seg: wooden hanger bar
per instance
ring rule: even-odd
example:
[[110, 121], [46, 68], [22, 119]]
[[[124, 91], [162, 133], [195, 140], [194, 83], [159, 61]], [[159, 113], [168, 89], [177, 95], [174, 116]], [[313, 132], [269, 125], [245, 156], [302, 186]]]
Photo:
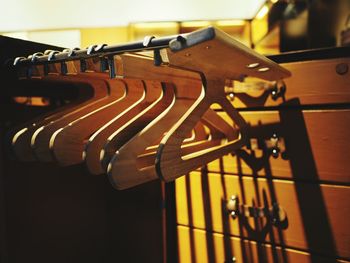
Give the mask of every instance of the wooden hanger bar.
[[[247, 135], [245, 129], [247, 125], [243, 118], [227, 99], [225, 92], [225, 81], [228, 79], [243, 80], [247, 75], [267, 80], [277, 80], [290, 76], [289, 72], [273, 62], [249, 49], [226, 34], [214, 28], [206, 28], [177, 38], [171, 41], [167, 53], [167, 57], [170, 67], [182, 69], [195, 72], [200, 75], [203, 85], [202, 93], [193, 102], [181, 108], [176, 112], [169, 110], [169, 116], [165, 116], [152, 126], [147, 126], [142, 132], [142, 137], [149, 136], [149, 141], [154, 140], [154, 127], [159, 127], [162, 122], [167, 122], [166, 134], [162, 139], [156, 155], [155, 165], [144, 167], [140, 170], [134, 163], [137, 152], [146, 146], [145, 141], [141, 140], [141, 136], [136, 136], [116, 152], [109, 164], [107, 173], [113, 186], [119, 189], [126, 189], [155, 179], [155, 172], [162, 180], [171, 181], [205, 164], [226, 154], [232, 153], [243, 146], [246, 142]], [[206, 148], [193, 151], [184, 151], [182, 147], [185, 137], [205, 114], [212, 104], [219, 104], [229, 115], [232, 120], [239, 129], [239, 134], [221, 144], [215, 144]], [[176, 115], [177, 121], [174, 123], [168, 122]]]
[[93, 45], [85, 49], [80, 50], [80, 49], [65, 50], [61, 52], [50, 53], [46, 55], [44, 54], [36, 53], [36, 56], [31, 56], [27, 58], [23, 57], [19, 57], [15, 59], [14, 64], [16, 66], [26, 66], [30, 65], [52, 63], [61, 61], [84, 59], [104, 55], [111, 55], [124, 53], [129, 52], [135, 52], [147, 50], [153, 50], [165, 48], [169, 47], [169, 42], [177, 36], [164, 37], [160, 38], [148, 37], [150, 36], [144, 38], [144, 40], [135, 42], [117, 45], [109, 46], [105, 44], [97, 45]]
[[[233, 152], [244, 145], [246, 137], [245, 130], [246, 124], [244, 120], [228, 100], [225, 93], [225, 80], [230, 79], [234, 79], [238, 80], [246, 76], [250, 76], [272, 81], [273, 80], [278, 80], [291, 76], [290, 72], [282, 67], [250, 49], [223, 32], [214, 28], [208, 28], [207, 33], [213, 37], [205, 42], [190, 37], [171, 41], [168, 51], [169, 65], [176, 67], [184, 68], [201, 73], [206, 93], [202, 100], [198, 101], [197, 105], [187, 112], [184, 116], [163, 138], [158, 149], [156, 161], [157, 172], [161, 179], [167, 181], [171, 181], [205, 164], [222, 156]], [[227, 142], [227, 143], [187, 155], [181, 155], [181, 145], [183, 141], [183, 134], [192, 129], [193, 126], [214, 102], [219, 104], [241, 130], [239, 139]]]
[[[129, 118], [127, 123], [124, 124], [123, 118], [128, 116], [123, 116], [117, 117], [91, 136], [85, 150], [85, 161], [91, 173], [96, 174], [101, 174], [106, 171], [106, 166], [117, 149], [127, 142], [131, 138], [140, 131], [158, 115], [166, 109], [174, 98], [174, 94], [170, 94], [172, 87], [164, 85], [164, 95], [161, 101], [157, 102], [151, 107], [139, 112], [139, 114], [133, 118]], [[152, 58], [136, 55], [129, 55], [115, 56], [114, 60], [116, 71], [118, 77], [129, 78], [146, 79], [154, 81], [162, 81], [172, 82], [183, 85], [190, 82], [193, 87], [201, 87], [201, 83], [199, 75], [195, 73], [182, 70], [172, 69], [168, 67], [154, 67]], [[208, 121], [217, 123], [214, 113], [213, 111]], [[225, 127], [222, 123], [218, 123], [218, 127], [225, 129]], [[200, 137], [197, 131], [197, 141]]]

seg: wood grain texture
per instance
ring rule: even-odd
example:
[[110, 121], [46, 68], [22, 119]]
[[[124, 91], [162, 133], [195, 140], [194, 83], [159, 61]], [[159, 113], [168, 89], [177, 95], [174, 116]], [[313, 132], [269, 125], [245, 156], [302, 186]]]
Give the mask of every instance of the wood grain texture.
[[[170, 70], [166, 67], [158, 67], [154, 66], [152, 58], [130, 55], [115, 56], [114, 61], [117, 75], [122, 78], [147, 79], [148, 88], [158, 88], [162, 89], [162, 97], [155, 99], [151, 104], [146, 107], [141, 105], [133, 108], [132, 114], [126, 113], [117, 116], [104, 125], [91, 136], [84, 150], [85, 162], [90, 172], [94, 174], [101, 174], [106, 172], [107, 166], [111, 158], [120, 147], [153, 120], [157, 116], [163, 112], [171, 104], [174, 99], [174, 90], [172, 86], [160, 85], [162, 81], [171, 81], [175, 80], [184, 83], [187, 79], [197, 85], [200, 81], [198, 75], [193, 73], [179, 70]], [[146, 92], [146, 96], [149, 96], [150, 92]]]
[[286, 91], [280, 95], [277, 99], [273, 99], [271, 95], [271, 91], [255, 90], [251, 90], [244, 93], [235, 93], [235, 97], [232, 104], [236, 107], [252, 107], [273, 106], [277, 106], [284, 102], [284, 100], [289, 100], [295, 98], [299, 99], [301, 105], [345, 103], [350, 103], [350, 73], [349, 71], [342, 74], [337, 73], [337, 66], [342, 64], [349, 67], [350, 65], [350, 58], [340, 58], [336, 59], [330, 59], [301, 62], [285, 63], [280, 65], [288, 69], [292, 74], [292, 76], [284, 80], [286, 87]]
[[[137, 166], [137, 156], [143, 153], [147, 147], [152, 146], [173, 124], [177, 122], [180, 117], [191, 107], [201, 93], [201, 89], [192, 89], [190, 94], [186, 86], [178, 86], [176, 92], [177, 97], [168, 109], [162, 113], [156, 118], [131, 140], [124, 144], [113, 157], [110, 162], [108, 171], [107, 172], [114, 186], [118, 189], [123, 189], [150, 181], [158, 178], [154, 165], [144, 167], [141, 171]], [[169, 83], [167, 88], [175, 87]]]
[[114, 56], [114, 62], [116, 70], [117, 77], [126, 78], [131, 78], [144, 79], [165, 82], [176, 82], [181, 84], [185, 84], [189, 86], [195, 86], [202, 82], [200, 74], [197, 73], [190, 70], [183, 70], [162, 65], [160, 66], [154, 66], [153, 58], [140, 56], [139, 55], [127, 54], [127, 55]]
[[[350, 196], [350, 187], [320, 184], [296, 183], [284, 180], [258, 179], [201, 172], [193, 172], [187, 177], [183, 177], [176, 181], [177, 220], [179, 225], [187, 225], [202, 229], [244, 237], [261, 242], [265, 242], [305, 250], [332, 257], [350, 258], [350, 232], [348, 228], [348, 219], [350, 215], [350, 210], [348, 205]], [[273, 202], [277, 202], [287, 214], [287, 219], [276, 227], [271, 225], [271, 220], [240, 217], [234, 221], [224, 207], [231, 195], [237, 195], [241, 203], [251, 206], [271, 207]]]
[[[215, 39], [187, 48], [186, 45], [183, 50], [176, 52], [168, 51], [169, 65], [201, 73], [203, 84], [205, 88], [205, 93], [196, 102], [172, 128], [168, 132], [162, 140], [157, 153], [156, 166], [159, 177], [166, 181], [171, 181], [205, 164], [242, 147], [246, 142], [246, 135], [245, 130], [246, 124], [243, 118], [229, 102], [225, 93], [225, 79], [234, 79], [238, 80], [242, 79], [242, 75], [248, 75], [254, 77], [258, 77], [265, 80], [278, 80], [290, 76], [290, 72], [264, 57], [235, 41], [226, 34], [218, 30], [214, 29], [215, 35]], [[219, 104], [234, 122], [239, 132], [238, 138], [234, 140], [229, 140], [227, 143], [185, 156], [181, 156], [181, 145], [184, 139], [183, 135], [189, 132], [212, 104]], [[177, 45], [181, 46], [182, 42], [178, 40]], [[167, 168], [172, 166], [172, 170]], [[253, 64], [257, 65], [252, 67]]]
[[[125, 77], [135, 77], [167, 82], [171, 81], [176, 86], [166, 83], [168, 89], [175, 88], [175, 92], [176, 96], [167, 109], [163, 109], [159, 114], [155, 114], [156, 118], [140, 132], [124, 145], [117, 143], [119, 141], [125, 142], [124, 136], [131, 133], [126, 130], [122, 131], [118, 131], [109, 138], [114, 140], [118, 147], [112, 147], [112, 150], [104, 149], [103, 154], [109, 153], [115, 154], [110, 160], [109, 154], [105, 155], [110, 162], [108, 166], [107, 171], [115, 187], [121, 189], [131, 187], [158, 178], [152, 159], [154, 155], [149, 155], [140, 163], [145, 166], [139, 167], [137, 159], [139, 155], [143, 154], [147, 147], [153, 146], [155, 142], [162, 138], [177, 121], [183, 117], [203, 94], [204, 90], [197, 74], [192, 72], [166, 67], [155, 67], [150, 59], [141, 59], [136, 56], [127, 55], [120, 58], [116, 57], [117, 72]], [[207, 107], [196, 122], [186, 131], [182, 131], [183, 138], [182, 143], [191, 132], [201, 118], [201, 116], [208, 126], [214, 127], [229, 138], [237, 138], [236, 134], [232, 128], [223, 120], [210, 110], [206, 113], [209, 107]], [[198, 149], [198, 146], [185, 149], [188, 151]], [[212, 145], [214, 141], [211, 141], [207, 146]], [[203, 151], [203, 144], [200, 149]], [[149, 69], [146, 73], [145, 68]]]
[[[178, 226], [177, 230], [178, 240], [179, 262], [183, 263], [202, 262], [200, 263], [213, 262], [226, 262], [249, 263], [271, 263], [275, 262], [286, 263], [315, 263], [336, 263], [334, 262], [345, 263], [349, 261], [318, 255], [279, 246], [254, 242], [216, 233], [206, 232], [202, 230], [189, 228], [184, 226]], [[235, 261], [231, 260], [235, 257]]]
[[[58, 108], [45, 114], [31, 120], [29, 120], [14, 127], [7, 133], [6, 138], [12, 150], [17, 158], [22, 161], [35, 161], [36, 159], [31, 147], [31, 138], [37, 127], [45, 125], [56, 119], [60, 118], [69, 112], [76, 110], [85, 102], [91, 98], [93, 93], [91, 85], [85, 81], [71, 81], [60, 79], [47, 78], [44, 80], [33, 79], [29, 80], [21, 80], [19, 84], [29, 88], [34, 85], [46, 89], [58, 89], [69, 86], [70, 89], [77, 91], [79, 97], [67, 105]], [[43, 90], [42, 88], [39, 93]]]
[[115, 80], [108, 80], [111, 89], [115, 95], [102, 106], [95, 109], [78, 118], [56, 133], [50, 140], [50, 148], [57, 162], [61, 165], [65, 166], [80, 163], [83, 161], [83, 154], [85, 145], [90, 136], [107, 123], [114, 119], [118, 116], [123, 115], [124, 121], [120, 120], [120, 125], [127, 121], [126, 120], [131, 118], [141, 110], [146, 107], [159, 97], [161, 96], [161, 88], [156, 86], [147, 88], [141, 80]]
[[[175, 98], [174, 89], [166, 85], [159, 83], [154, 83], [152, 84], [158, 87], [160, 92], [160, 96], [154, 101], [145, 107], [136, 110], [134, 114], [125, 120], [120, 127], [121, 128], [115, 130], [108, 138], [101, 151], [100, 160], [104, 171], [106, 171], [108, 166], [111, 159], [118, 150], [126, 143], [130, 140], [133, 140], [133, 137], [138, 135], [148, 125], [156, 118], [165, 111], [171, 106]], [[148, 81], [149, 86], [154, 81]], [[153, 161], [147, 165], [153, 165], [154, 161]], [[150, 146], [154, 145], [155, 141], [153, 141]], [[132, 173], [128, 176], [135, 176]], [[160, 138], [163, 134], [159, 134]]]
[[[229, 155], [223, 156], [221, 160], [216, 160], [208, 164], [209, 171], [233, 174], [254, 175], [265, 177], [269, 174], [269, 176], [295, 180], [324, 181], [346, 183], [350, 183], [350, 168], [347, 164], [350, 153], [350, 143], [348, 139], [348, 130], [350, 126], [350, 110], [344, 110], [336, 111], [332, 110], [304, 111], [296, 110], [291, 110], [247, 112], [241, 114], [250, 125], [249, 129], [250, 135], [260, 146], [253, 150], [246, 147], [239, 151], [237, 151], [235, 156]], [[277, 134], [280, 138], [279, 146], [282, 152], [276, 159], [268, 154], [265, 143], [269, 141], [273, 134]], [[268, 172], [262, 164], [267, 162], [271, 165]], [[219, 113], [222, 118], [229, 121], [228, 116], [224, 113]]]
[[[113, 92], [110, 88], [105, 76], [98, 73], [84, 73], [81, 77], [90, 83], [94, 90], [94, 97], [82, 104], [76, 109], [72, 111], [67, 112], [64, 116], [51, 122], [44, 126], [37, 127], [31, 138], [31, 145], [38, 160], [44, 162], [50, 162], [54, 161], [50, 148], [50, 141], [53, 134], [70, 123], [91, 112], [99, 108], [120, 97], [120, 91], [119, 87]], [[78, 81], [77, 76], [65, 76], [65, 78]]]
[[272, 81], [283, 79], [288, 77], [292, 74], [281, 66], [262, 55], [259, 54], [236, 40], [221, 30], [214, 28], [210, 28], [213, 32], [214, 38], [212, 39], [189, 47], [179, 39], [170, 44], [170, 47], [175, 46], [183, 47], [178, 51], [174, 51], [168, 50], [169, 65], [173, 67], [177, 67], [198, 72], [225, 79], [240, 80], [244, 76], [249, 76]]

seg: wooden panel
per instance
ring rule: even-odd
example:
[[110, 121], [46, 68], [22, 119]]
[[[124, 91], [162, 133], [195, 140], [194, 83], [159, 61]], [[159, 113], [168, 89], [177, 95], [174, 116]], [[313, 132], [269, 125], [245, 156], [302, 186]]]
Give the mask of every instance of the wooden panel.
[[[269, 242], [299, 249], [307, 250], [326, 255], [350, 259], [350, 231], [348, 227], [348, 220], [350, 216], [349, 202], [350, 198], [350, 187], [342, 186], [321, 185], [306, 183], [295, 183], [284, 180], [269, 180], [235, 176], [193, 172], [189, 176], [178, 179], [176, 183], [177, 216], [178, 224], [191, 226], [202, 229], [206, 229], [221, 233], [229, 233], [235, 236], [243, 236], [253, 240]], [[277, 227], [273, 226], [264, 219], [257, 220], [241, 218], [233, 220], [223, 208], [231, 195], [238, 195], [241, 202], [249, 206], [270, 207], [276, 202], [286, 211], [287, 219]]]
[[178, 226], [178, 240], [179, 262], [184, 263], [199, 262], [204, 263], [209, 262], [256, 263], [262, 262], [266, 263], [273, 262], [285, 263], [289, 262], [302, 263], [320, 263], [349, 262], [332, 258], [329, 258], [279, 246], [264, 244], [260, 244], [255, 242], [216, 233], [212, 233], [197, 229], [192, 229], [188, 227]]
[[[341, 58], [337, 59], [334, 59], [286, 63], [280, 65], [291, 71], [292, 76], [284, 80], [287, 88], [285, 95], [285, 100], [288, 100], [298, 98], [301, 104], [317, 104], [350, 103], [350, 74], [349, 70], [342, 74], [338, 74], [336, 70], [337, 66], [341, 64], [346, 64], [342, 67], [350, 67], [350, 58]], [[283, 97], [273, 100], [269, 92], [265, 92], [257, 90], [244, 93], [237, 93], [233, 102], [233, 106], [240, 107], [275, 106], [283, 103]]]
[[7, 235], [0, 234], [1, 238], [5, 238], [8, 252], [8, 262], [16, 263], [25, 262], [34, 262], [39, 263], [50, 262], [54, 263], [65, 262], [163, 262], [163, 236], [162, 229], [161, 192], [160, 182], [155, 182], [125, 191], [115, 191], [105, 176], [95, 176], [87, 174], [83, 166], [79, 165], [61, 168], [51, 164], [26, 163], [28, 164], [7, 161], [5, 169], [5, 192], [6, 210], [1, 210], [1, 214], [6, 211], [6, 224]]
[[[253, 138], [260, 144], [259, 149], [252, 151], [246, 148], [237, 152], [237, 156], [226, 155], [221, 159], [208, 164], [208, 171], [250, 175], [256, 175], [315, 181], [319, 180], [350, 183], [350, 166], [347, 165], [350, 154], [350, 142], [349, 138], [350, 116], [350, 110], [330, 111], [316, 111], [282, 110], [278, 112], [248, 112], [242, 113], [245, 120], [251, 124], [250, 132]], [[273, 158], [267, 154], [267, 150], [263, 151], [263, 144], [273, 136], [274, 132], [284, 140], [279, 145], [283, 153], [277, 159]], [[229, 121], [229, 119], [224, 113], [220, 113], [225, 120]]]

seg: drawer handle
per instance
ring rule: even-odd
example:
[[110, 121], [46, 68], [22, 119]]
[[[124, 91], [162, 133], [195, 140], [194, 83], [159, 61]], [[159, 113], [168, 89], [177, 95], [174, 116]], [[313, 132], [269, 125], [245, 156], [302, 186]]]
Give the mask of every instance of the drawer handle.
[[[243, 82], [243, 78], [241, 81], [235, 81], [232, 83], [228, 82], [226, 87], [225, 88], [226, 95], [228, 96], [230, 100], [234, 100], [235, 96], [235, 94], [242, 93], [246, 93], [250, 91], [264, 91], [260, 98], [260, 96], [255, 99], [263, 98], [265, 93], [267, 97], [269, 94], [273, 100], [275, 101], [280, 98], [284, 99], [286, 91], [286, 86], [284, 82], [280, 80], [281, 81], [257, 81]], [[253, 99], [253, 97], [250, 98]]]
[[239, 205], [239, 200], [238, 196], [234, 195], [227, 201], [226, 208], [233, 219], [235, 219], [240, 216], [246, 217], [259, 218], [266, 218], [269, 220], [271, 220], [272, 224], [276, 226], [279, 222], [283, 222], [285, 221], [287, 217], [286, 213], [282, 207], [277, 203], [273, 203], [272, 207], [251, 207], [246, 205], [240, 204]]

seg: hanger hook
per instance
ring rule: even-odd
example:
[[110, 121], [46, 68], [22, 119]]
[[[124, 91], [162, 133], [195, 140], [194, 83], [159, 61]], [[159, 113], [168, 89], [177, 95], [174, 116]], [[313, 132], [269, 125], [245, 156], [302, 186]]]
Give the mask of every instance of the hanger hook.
[[100, 44], [96, 45], [90, 45], [87, 49], [87, 55], [89, 55], [103, 51], [103, 49], [106, 45], [107, 47], [107, 44]]
[[26, 57], [16, 57], [13, 63], [14, 66], [17, 66], [22, 60], [26, 59]]
[[154, 36], [145, 36], [143, 40], [143, 46], [145, 47], [149, 47], [149, 46], [154, 38], [156, 37]]
[[72, 57], [76, 55], [76, 51], [82, 50], [80, 48], [76, 47], [72, 49], [68, 48], [63, 50], [62, 52], [68, 53], [67, 55], [68, 57]]
[[56, 54], [60, 53], [60, 51], [54, 50], [52, 50], [48, 55], [48, 61], [51, 61], [55, 59]]
[[38, 58], [44, 55], [42, 52], [37, 52], [32, 55], [31, 56], [31, 61], [32, 63], [36, 61], [37, 61]]

